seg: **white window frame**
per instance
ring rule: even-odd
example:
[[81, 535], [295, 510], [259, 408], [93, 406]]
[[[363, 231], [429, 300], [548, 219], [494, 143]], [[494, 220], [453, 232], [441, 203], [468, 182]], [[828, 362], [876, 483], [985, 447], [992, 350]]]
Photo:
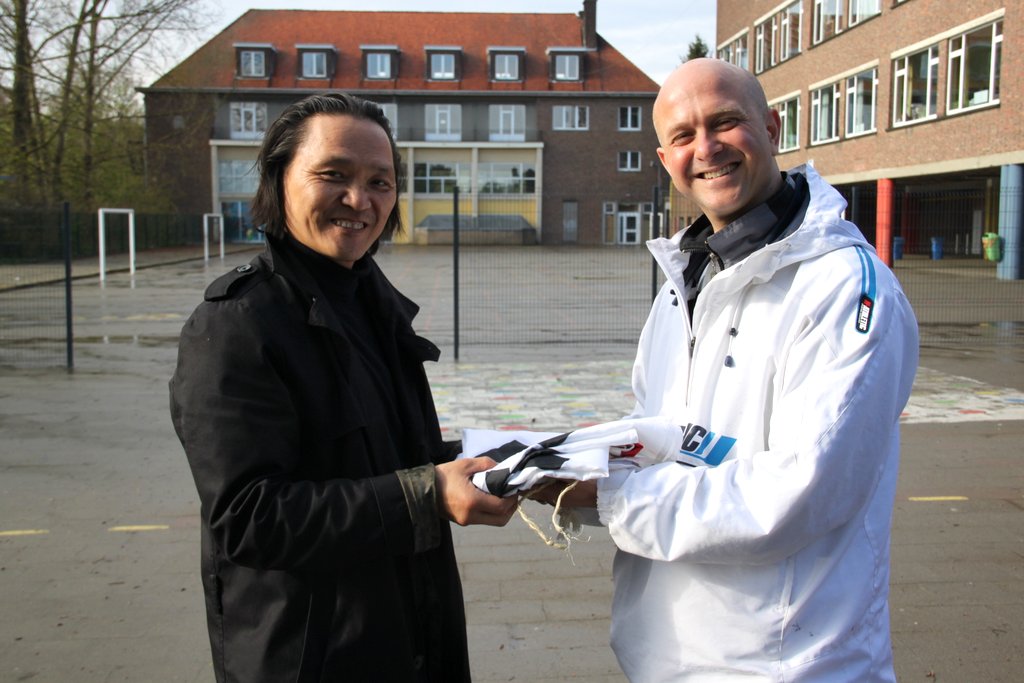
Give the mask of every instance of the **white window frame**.
[[243, 48], [240, 52], [239, 76], [243, 78], [265, 78], [267, 75], [266, 60], [266, 51], [259, 49], [252, 50]]
[[462, 134], [461, 117], [461, 104], [426, 104], [425, 109], [425, 141], [461, 141]]
[[[462, 162], [434, 161], [420, 161], [413, 164], [411, 185], [414, 195], [445, 195], [450, 194], [456, 184], [463, 193], [469, 190], [471, 175], [469, 164]], [[435, 168], [442, 169], [451, 172], [436, 176], [431, 174], [431, 170]], [[417, 167], [423, 167], [424, 174], [417, 174]], [[422, 187], [417, 187], [418, 182]]]
[[265, 133], [267, 126], [267, 104], [263, 102], [231, 102], [229, 108], [229, 126], [231, 139], [261, 139]]
[[768, 55], [767, 50], [765, 28], [767, 23], [763, 22], [755, 27], [755, 73], [760, 73], [766, 70], [766, 58]]
[[456, 54], [449, 52], [435, 52], [430, 54], [430, 76], [432, 80], [455, 80], [456, 76], [455, 72], [456, 66]]
[[365, 63], [366, 65], [366, 78], [373, 80], [387, 80], [392, 78], [393, 70], [393, 53], [382, 51], [367, 51]]
[[848, 26], [852, 27], [868, 19], [881, 13], [881, 0], [848, 0], [849, 6], [848, 8], [849, 12]]
[[[812, 44], [817, 44], [844, 31], [843, 20], [845, 16], [844, 8], [847, 0], [813, 0], [812, 31]], [[834, 16], [834, 24], [830, 29], [825, 26], [825, 16]], [[826, 14], [826, 10], [834, 9], [834, 13]]]
[[[1002, 18], [992, 23], [964, 32], [948, 40], [947, 99], [947, 113], [956, 113], [998, 104], [1000, 100], [999, 94], [1001, 59], [1001, 46], [1003, 37], [1002, 26]], [[968, 37], [979, 34], [985, 31], [989, 31], [988, 87], [983, 90], [978, 90], [968, 96], [967, 90], [966, 75], [970, 70], [969, 55], [966, 45]]]
[[525, 142], [525, 129], [526, 107], [521, 104], [493, 104], [488, 106], [489, 124], [489, 140], [493, 142]]
[[[785, 153], [800, 149], [800, 130], [801, 96], [797, 96], [777, 102], [773, 106], [780, 115], [780, 123], [779, 153]], [[787, 145], [787, 134], [789, 130], [794, 131], [793, 144]]]
[[580, 80], [581, 65], [581, 55], [577, 54], [554, 54], [554, 79], [558, 81], [576, 81]]
[[495, 81], [520, 81], [520, 69], [521, 55], [517, 53], [503, 52], [497, 52], [492, 55], [493, 65], [493, 76]]
[[[923, 121], [935, 119], [937, 115], [938, 91], [939, 48], [937, 44], [895, 59], [893, 63], [893, 108], [892, 123], [895, 127], [909, 125]], [[911, 69], [911, 61], [923, 54], [925, 63], [925, 103], [912, 103], [913, 86], [916, 79]]]
[[618, 171], [623, 172], [640, 172], [642, 165], [642, 153], [636, 150], [618, 151]]
[[327, 53], [323, 51], [310, 50], [302, 52], [302, 78], [315, 78], [320, 79], [327, 78], [327, 64], [328, 62]]
[[[783, 9], [780, 13], [781, 30], [779, 52], [779, 62], [785, 61], [801, 53], [802, 49], [802, 28], [803, 21], [802, 0], [798, 0]], [[791, 49], [794, 35], [796, 40], [795, 48]]]
[[[839, 139], [840, 124], [839, 113], [842, 96], [840, 90], [840, 83], [836, 82], [811, 91], [811, 129], [810, 144], [815, 145], [829, 143]], [[827, 92], [831, 95], [831, 110], [827, 112], [822, 112], [822, 97]], [[830, 130], [825, 131], [828, 135], [822, 135], [822, 122], [827, 124]], [[828, 121], [823, 120], [823, 114], [828, 115]]]
[[618, 118], [617, 122], [619, 131], [638, 131], [642, 130], [642, 108], [638, 105], [625, 105], [618, 108]]
[[[851, 138], [876, 132], [876, 109], [877, 101], [878, 69], [877, 67], [857, 73], [846, 79], [846, 137]], [[869, 93], [870, 102], [864, 103], [864, 93]]]
[[584, 131], [589, 130], [589, 107], [584, 105], [554, 105], [552, 109], [552, 129], [562, 131]]

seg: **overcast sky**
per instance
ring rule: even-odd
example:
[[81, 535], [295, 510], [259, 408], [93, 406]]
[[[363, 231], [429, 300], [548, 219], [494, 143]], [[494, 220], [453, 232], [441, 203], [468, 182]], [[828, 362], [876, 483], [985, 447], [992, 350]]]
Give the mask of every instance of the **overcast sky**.
[[[597, 29], [599, 34], [659, 84], [687, 52], [689, 45], [698, 34], [713, 52], [715, 41], [715, 0], [597, 0]], [[249, 9], [312, 9], [410, 11], [506, 11], [510, 12], [577, 13], [582, 10], [582, 0], [508, 0], [503, 3], [487, 3], [487, 10], [480, 0], [293, 0], [208, 0], [207, 5], [216, 18], [209, 30], [197, 36], [198, 41], [189, 51], [211, 38]]]

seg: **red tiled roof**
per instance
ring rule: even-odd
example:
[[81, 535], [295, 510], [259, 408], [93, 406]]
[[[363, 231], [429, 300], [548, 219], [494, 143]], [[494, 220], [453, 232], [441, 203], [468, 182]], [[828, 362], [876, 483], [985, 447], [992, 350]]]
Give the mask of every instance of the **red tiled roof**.
[[[657, 92], [657, 84], [599, 36], [598, 50], [585, 52], [584, 83], [550, 82], [548, 48], [583, 47], [582, 19], [574, 14], [320, 11], [302, 10], [250, 10], [150, 86], [154, 89], [199, 89], [274, 88], [421, 91], [425, 90], [494, 91], [513, 89], [526, 91]], [[273, 78], [236, 80], [235, 43], [271, 43], [277, 52]], [[332, 81], [299, 79], [297, 75], [298, 45], [321, 44], [333, 45], [339, 54], [336, 73]], [[394, 81], [368, 81], [361, 78], [362, 45], [396, 45], [401, 51], [398, 78]], [[425, 46], [459, 46], [462, 51], [462, 79], [455, 84], [430, 82], [425, 77]], [[489, 79], [488, 47], [520, 47], [526, 49], [525, 77], [522, 83], [494, 83]]]

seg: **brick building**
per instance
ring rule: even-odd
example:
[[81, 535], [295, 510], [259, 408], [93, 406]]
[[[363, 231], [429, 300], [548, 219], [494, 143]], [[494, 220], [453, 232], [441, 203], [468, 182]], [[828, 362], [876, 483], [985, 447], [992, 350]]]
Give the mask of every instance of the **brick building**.
[[652, 189], [661, 179], [650, 116], [658, 85], [596, 33], [597, 0], [585, 0], [580, 14], [552, 14], [250, 10], [142, 92], [145, 96], [149, 178], [166, 186], [179, 210], [192, 213], [222, 213], [230, 239], [260, 239], [248, 213], [256, 182], [252, 167], [265, 128], [289, 103], [315, 92], [344, 91], [381, 103], [394, 128], [403, 158], [404, 181], [400, 200], [407, 240], [422, 243], [451, 240], [452, 190], [456, 184], [465, 199], [460, 205], [460, 224], [470, 239], [517, 243], [638, 244], [649, 234], [652, 212]]
[[999, 0], [718, 0], [716, 55], [755, 73], [784, 123], [778, 163], [784, 169], [809, 161], [847, 196], [853, 217], [886, 258], [894, 236], [908, 247], [925, 247], [931, 237], [943, 240], [946, 254], [981, 257], [983, 233], [998, 231], [1009, 249], [1020, 242], [1020, 203], [1024, 149], [1024, 37], [1024, 4]]

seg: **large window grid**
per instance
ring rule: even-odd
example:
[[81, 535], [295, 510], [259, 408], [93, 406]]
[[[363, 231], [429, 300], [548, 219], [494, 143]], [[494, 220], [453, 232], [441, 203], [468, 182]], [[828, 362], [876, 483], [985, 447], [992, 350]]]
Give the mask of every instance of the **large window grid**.
[[932, 46], [924, 50], [897, 58], [893, 65], [893, 125], [898, 126], [935, 118], [937, 114], [937, 88], [939, 65], [938, 46]]
[[554, 57], [554, 79], [560, 81], [576, 81], [580, 79], [580, 64], [581, 56], [577, 54], [556, 54]]
[[516, 81], [520, 80], [521, 55], [518, 53], [494, 52], [491, 57], [492, 63], [492, 76], [494, 80], [501, 81]]
[[455, 53], [432, 53], [430, 56], [430, 78], [436, 80], [454, 80], [456, 77], [455, 65], [456, 57]]
[[638, 172], [641, 168], [641, 151], [623, 151], [618, 153], [618, 170], [626, 172]]
[[512, 163], [491, 162], [479, 164], [477, 170], [477, 181], [480, 194], [536, 194], [536, 184], [535, 179], [536, 173], [534, 165], [529, 163]]
[[327, 62], [327, 53], [322, 51], [302, 51], [302, 78], [327, 78]]
[[811, 96], [811, 127], [810, 144], [819, 144], [839, 140], [839, 117], [840, 85], [838, 82], [812, 91]]
[[875, 104], [877, 97], [877, 67], [859, 73], [846, 79], [846, 137], [852, 137], [875, 132], [876, 126]]
[[947, 111], [951, 113], [994, 104], [999, 102], [1002, 33], [1002, 20], [950, 39], [947, 87]]
[[470, 185], [470, 167], [469, 163], [435, 162], [414, 163], [413, 189], [415, 194], [450, 194], [457, 185], [460, 191], [469, 191]]
[[589, 107], [577, 105], [554, 105], [552, 111], [552, 128], [555, 130], [589, 130]]
[[392, 65], [392, 54], [389, 52], [368, 52], [365, 57], [366, 63], [366, 78], [371, 79], [391, 79], [393, 74]]
[[259, 180], [254, 161], [232, 160], [219, 160], [218, 165], [218, 177], [219, 193], [224, 194], [231, 194], [254, 195], [257, 189]]

